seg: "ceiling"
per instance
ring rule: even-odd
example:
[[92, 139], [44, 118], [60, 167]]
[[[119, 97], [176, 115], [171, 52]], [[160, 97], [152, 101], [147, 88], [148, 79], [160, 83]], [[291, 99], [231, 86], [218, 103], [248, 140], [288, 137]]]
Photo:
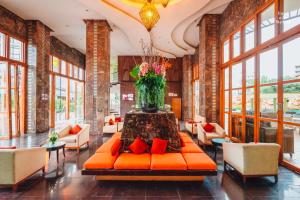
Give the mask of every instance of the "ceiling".
[[160, 14], [160, 20], [152, 30], [150, 34], [139, 21], [139, 5], [133, 5], [126, 3], [132, 0], [0, 0], [0, 4], [25, 19], [38, 19], [44, 23], [54, 31], [50, 34], [55, 36], [70, 46], [77, 49], [85, 54], [86, 29], [83, 19], [106, 19], [112, 27], [111, 38], [111, 53], [113, 56], [122, 55], [142, 55], [142, 50], [140, 42], [142, 40], [148, 44], [152, 41], [155, 48], [163, 55], [168, 57], [181, 56], [188, 54], [193, 54], [195, 49], [199, 42], [199, 33], [197, 27], [198, 22], [204, 14], [211, 13], [215, 14], [222, 13], [231, 0], [173, 0], [167, 8], [160, 6], [157, 8]]

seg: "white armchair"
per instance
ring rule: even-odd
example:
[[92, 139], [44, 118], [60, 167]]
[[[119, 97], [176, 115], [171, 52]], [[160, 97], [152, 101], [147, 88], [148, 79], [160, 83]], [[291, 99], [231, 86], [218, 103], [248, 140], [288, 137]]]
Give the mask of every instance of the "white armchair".
[[280, 145], [273, 143], [250, 143], [246, 144], [238, 143], [223, 143], [224, 172], [227, 170], [227, 165], [228, 165], [234, 168], [237, 172], [243, 176], [244, 183], [246, 182], [246, 178], [249, 177], [270, 176], [274, 176], [276, 183], [278, 180], [278, 162], [280, 149]]
[[19, 184], [27, 178], [34, 174], [40, 170], [44, 173], [46, 162], [46, 148], [42, 147], [33, 147], [35, 148], [21, 149], [0, 149], [0, 186], [4, 185], [5, 186], [12, 186], [14, 191], [16, 191]]
[[197, 135], [197, 126], [201, 123], [205, 123], [206, 121], [205, 117], [203, 117], [199, 115], [195, 115], [194, 119], [190, 120], [192, 119], [188, 120], [185, 120], [185, 129], [193, 135]]
[[209, 123], [215, 127], [215, 128], [214, 132], [207, 133], [204, 129], [203, 127], [207, 124], [206, 123], [202, 123], [197, 126], [198, 140], [200, 142], [204, 145], [204, 148], [207, 145], [212, 145], [211, 140], [215, 138], [225, 138], [226, 136], [226, 132], [221, 126], [216, 123]]
[[59, 131], [58, 130], [59, 140], [66, 142], [66, 148], [73, 149], [77, 149], [77, 153], [79, 153], [81, 146], [85, 145], [85, 143], [88, 147], [89, 143], [89, 135], [90, 125], [88, 124], [84, 124], [82, 125], [78, 125], [82, 128], [81, 130], [78, 134], [74, 135], [69, 134], [69, 132], [72, 127], [73, 126], [69, 125]]
[[[123, 121], [119, 122], [115, 122], [116, 117], [115, 116], [113, 113], [112, 115], [106, 116], [104, 119], [103, 133], [113, 133], [111, 134], [122, 131], [124, 122]], [[111, 118], [114, 123], [113, 125], [108, 124]]]

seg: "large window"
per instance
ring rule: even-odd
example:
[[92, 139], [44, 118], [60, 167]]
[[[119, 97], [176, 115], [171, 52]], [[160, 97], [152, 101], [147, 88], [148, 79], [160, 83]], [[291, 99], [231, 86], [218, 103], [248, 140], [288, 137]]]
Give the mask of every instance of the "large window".
[[[222, 72], [223, 76], [222, 87], [222, 120], [224, 127], [228, 132], [230, 137], [233, 137], [243, 142], [261, 142], [272, 143], [276, 142], [282, 144], [283, 160], [283, 164], [288, 163], [296, 166], [300, 173], [300, 59], [299, 55], [300, 43], [300, 1], [296, 0], [280, 0], [269, 2], [252, 16], [247, 23], [243, 24], [223, 41], [222, 46], [223, 57]], [[238, 39], [241, 32], [243, 36], [242, 40]]]
[[16, 137], [20, 135], [25, 133], [25, 104], [26, 90], [25, 86], [26, 80], [26, 72], [25, 55], [24, 51], [25, 47], [25, 43], [22, 41], [0, 32], [0, 138], [9, 138]]
[[50, 76], [50, 127], [58, 126], [67, 122], [75, 123], [79, 123], [83, 121], [84, 117], [84, 69], [78, 67], [65, 61], [51, 55]]

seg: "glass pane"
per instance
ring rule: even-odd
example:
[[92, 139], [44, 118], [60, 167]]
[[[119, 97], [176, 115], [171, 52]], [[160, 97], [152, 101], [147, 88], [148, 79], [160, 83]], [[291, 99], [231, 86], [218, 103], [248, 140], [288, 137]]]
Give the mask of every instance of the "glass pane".
[[240, 140], [241, 142], [242, 140], [242, 118], [233, 115], [232, 118], [231, 124], [232, 126], [232, 137], [234, 137]]
[[60, 63], [58, 62], [60, 62], [58, 58], [54, 57], [53, 56], [52, 62], [53, 62], [52, 66], [53, 64], [53, 72], [59, 73], [59, 69]]
[[300, 123], [300, 82], [298, 83], [283, 84], [284, 96], [284, 107], [283, 105], [284, 111], [284, 120], [287, 121], [291, 122]]
[[240, 42], [241, 34], [242, 33], [238, 32], [234, 34], [233, 39], [233, 56], [236, 57], [240, 55]]
[[228, 135], [229, 131], [229, 118], [228, 114], [225, 114], [224, 119], [224, 130], [226, 131], [226, 135]]
[[260, 84], [272, 83], [276, 83], [278, 78], [278, 62], [277, 57], [278, 59], [278, 53], [277, 48], [270, 50], [260, 54]]
[[260, 88], [260, 109], [261, 117], [277, 119], [277, 86], [265, 86]]
[[[199, 103], [200, 99], [199, 98], [199, 80], [196, 80], [194, 83], [194, 115], [198, 115], [200, 114]], [[114, 94], [116, 95], [113, 95], [114, 96], [118, 95], [118, 94]], [[116, 101], [112, 102], [110, 103], [116, 103], [114, 102]], [[119, 93], [119, 91], [117, 92]], [[116, 93], [115, 91], [114, 93]], [[111, 93], [111, 97], [112, 95]]]
[[235, 113], [242, 113], [242, 91], [241, 89], [239, 90], [232, 90], [232, 112]]
[[55, 119], [57, 123], [63, 123], [66, 119], [66, 101], [67, 83], [67, 79], [65, 78], [56, 76], [55, 79], [56, 83], [55, 100], [55, 112], [56, 114]]
[[224, 85], [225, 83], [224, 89], [229, 89], [229, 68], [226, 68], [224, 71]]
[[228, 112], [229, 110], [229, 91], [225, 91], [225, 112]]
[[246, 91], [246, 115], [254, 115], [255, 98], [254, 93], [254, 88], [248, 88]]
[[289, 80], [300, 79], [300, 59], [298, 51], [299, 51], [300, 45], [300, 38], [297, 38], [283, 45], [283, 80]]
[[78, 78], [78, 67], [74, 66], [73, 67], [74, 78]]
[[296, 126], [286, 125], [284, 125], [283, 136], [283, 153], [284, 160], [298, 167], [300, 167], [300, 125]]
[[84, 70], [81, 68], [79, 68], [79, 78], [80, 80], [84, 80]]
[[260, 122], [259, 135], [259, 142], [266, 143], [277, 143], [277, 130], [278, 132], [277, 122], [270, 122], [262, 121]]
[[275, 34], [275, 27], [274, 8], [274, 4], [273, 4], [266, 9], [266, 10], [261, 13], [261, 22], [260, 26], [261, 30], [261, 43], [263, 43], [273, 38], [274, 38]]
[[20, 41], [16, 39], [10, 37], [10, 51], [9, 49], [10, 55], [10, 59], [16, 60], [19, 61], [23, 61], [23, 43]]
[[255, 58], [253, 57], [246, 60], [246, 86], [253, 86], [255, 82]]
[[242, 63], [239, 63], [232, 66], [232, 88], [241, 88], [242, 86]]
[[84, 119], [84, 83], [80, 82], [77, 83], [76, 104], [76, 114], [77, 122], [81, 123]]
[[229, 46], [229, 41], [228, 39], [225, 43], [224, 41], [223, 50], [223, 63], [225, 63], [229, 61], [229, 51], [230, 53]]
[[8, 125], [7, 106], [7, 101], [6, 103], [7, 95], [7, 80], [6, 76], [7, 68], [7, 63], [0, 61], [0, 137], [4, 136], [8, 136]]
[[16, 106], [15, 95], [15, 90], [11, 90], [11, 115], [12, 131], [12, 135], [15, 135], [16, 133], [16, 122], [15, 124], [16, 116], [15, 118], [16, 114], [15, 116], [16, 108], [15, 110]]
[[67, 75], [66, 68], [66, 62], [62, 60], [61, 63], [61, 74]]
[[300, 1], [298, 0], [284, 0], [284, 6], [283, 4], [284, 9], [283, 20], [283, 30], [286, 31], [300, 24]]
[[73, 77], [73, 65], [71, 64], [69, 64], [69, 76], [72, 77]]
[[2, 33], [0, 33], [0, 56], [4, 57], [5, 55], [5, 35]]
[[254, 20], [252, 20], [252, 21], [248, 23], [245, 27], [245, 51], [248, 51], [254, 48], [255, 46], [255, 27]]
[[74, 80], [70, 80], [70, 114], [69, 116], [71, 121], [74, 122], [75, 122], [76, 116], [75, 111], [76, 101], [75, 97], [76, 99], [75, 91], [76, 93], [76, 84]]
[[254, 142], [254, 119], [252, 118], [246, 118], [246, 139], [245, 137], [246, 143], [253, 142]]
[[11, 88], [15, 88], [15, 66], [13, 65], [10, 66], [10, 72], [11, 70], [10, 74], [11, 80], [10, 79], [11, 84], [10, 82], [11, 85]]

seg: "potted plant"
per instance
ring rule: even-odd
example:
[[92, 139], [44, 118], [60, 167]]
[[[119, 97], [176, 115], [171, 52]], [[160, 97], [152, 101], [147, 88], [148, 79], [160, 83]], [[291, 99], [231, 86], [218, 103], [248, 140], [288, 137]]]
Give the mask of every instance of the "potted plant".
[[145, 62], [139, 65], [136, 65], [130, 73], [131, 77], [133, 77], [136, 81], [135, 85], [137, 94], [137, 104], [141, 107], [144, 112], [154, 113], [158, 111], [158, 109], [163, 108], [165, 95], [166, 81], [165, 74], [166, 76], [166, 70], [170, 67], [169, 63], [165, 61], [159, 62], [159, 59], [153, 59], [153, 63]]
[[57, 141], [58, 141], [59, 137], [57, 133], [58, 132], [52, 131], [54, 132], [51, 132], [49, 139], [50, 144], [54, 145]]

